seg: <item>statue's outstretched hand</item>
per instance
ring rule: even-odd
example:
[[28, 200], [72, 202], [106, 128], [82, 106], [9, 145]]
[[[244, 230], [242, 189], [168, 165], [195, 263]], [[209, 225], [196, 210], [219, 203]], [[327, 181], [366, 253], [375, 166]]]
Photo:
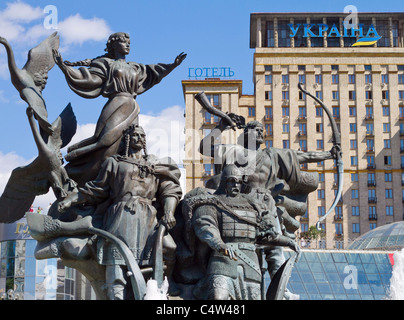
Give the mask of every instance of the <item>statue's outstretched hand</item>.
[[65, 67], [65, 63], [64, 65], [63, 59], [60, 53], [57, 49], [54, 49], [52, 50], [54, 59], [56, 64], [63, 70]]
[[174, 65], [175, 64], [177, 66], [181, 64], [187, 56], [188, 55], [183, 52], [179, 54], [175, 59]]

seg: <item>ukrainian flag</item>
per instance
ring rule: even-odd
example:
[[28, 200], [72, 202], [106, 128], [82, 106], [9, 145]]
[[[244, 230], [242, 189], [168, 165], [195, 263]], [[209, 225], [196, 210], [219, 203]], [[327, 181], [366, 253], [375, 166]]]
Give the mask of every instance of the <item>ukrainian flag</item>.
[[352, 47], [357, 46], [370, 46], [374, 44], [379, 40], [381, 39], [381, 36], [380, 36], [376, 38], [362, 38], [358, 40], [358, 41], [353, 44], [352, 43]]

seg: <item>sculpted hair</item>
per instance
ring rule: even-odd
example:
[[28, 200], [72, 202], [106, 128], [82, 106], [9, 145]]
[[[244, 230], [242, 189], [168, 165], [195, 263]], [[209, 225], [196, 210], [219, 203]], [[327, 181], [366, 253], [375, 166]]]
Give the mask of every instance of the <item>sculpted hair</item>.
[[[129, 155], [130, 142], [130, 138], [136, 129], [137, 128], [141, 128], [143, 131], [143, 128], [137, 125], [131, 125], [130, 127], [123, 131], [123, 136], [119, 149], [118, 154], [128, 157]], [[146, 141], [143, 141], [142, 146], [144, 154], [144, 157], [147, 161], [148, 155], [146, 145]]]
[[87, 59], [74, 62], [66, 61], [64, 61], [65, 65], [70, 66], [90, 66], [93, 60], [100, 58], [105, 57], [113, 59], [115, 58], [114, 54], [114, 50], [113, 46], [116, 41], [130, 39], [130, 37], [128, 33], [120, 32], [115, 33], [110, 35], [106, 44], [106, 49], [105, 47], [104, 51], [108, 52], [104, 55], [97, 57], [93, 59]]

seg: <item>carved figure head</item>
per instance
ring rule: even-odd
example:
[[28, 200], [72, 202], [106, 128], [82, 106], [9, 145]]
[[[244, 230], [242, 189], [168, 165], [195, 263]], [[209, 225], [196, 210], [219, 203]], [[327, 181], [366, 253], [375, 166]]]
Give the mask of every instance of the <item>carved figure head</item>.
[[130, 50], [130, 38], [129, 34], [122, 32], [118, 32], [110, 35], [106, 45], [106, 49], [105, 50], [111, 58], [115, 58], [116, 57], [118, 53], [124, 55], [125, 55], [129, 54]]
[[261, 145], [264, 141], [264, 128], [262, 124], [258, 121], [253, 120], [255, 121], [252, 121], [248, 122], [244, 129], [243, 140], [243, 144], [245, 148], [251, 147], [254, 148], [257, 146]]
[[233, 164], [225, 166], [221, 174], [221, 178], [219, 186], [216, 192], [218, 194], [225, 194], [231, 197], [235, 197], [240, 194], [241, 190], [242, 182], [242, 174], [239, 168]]

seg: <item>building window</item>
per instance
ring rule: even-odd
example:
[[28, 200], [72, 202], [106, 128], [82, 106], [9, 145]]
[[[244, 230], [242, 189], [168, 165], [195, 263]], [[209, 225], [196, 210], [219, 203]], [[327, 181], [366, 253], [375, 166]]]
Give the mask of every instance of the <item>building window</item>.
[[404, 100], [404, 90], [401, 90], [397, 93], [399, 93], [399, 98], [400, 100]]
[[336, 206], [335, 209], [335, 214], [336, 218], [341, 219], [342, 219], [343, 216], [342, 211], [342, 207], [340, 206]]
[[273, 147], [273, 141], [271, 140], [265, 140], [265, 144], [266, 148], [270, 148]]
[[364, 67], [365, 71], [371, 71], [372, 70], [372, 66], [370, 65], [365, 65]]
[[372, 202], [376, 202], [376, 190], [374, 189], [369, 189], [368, 192], [368, 201]]
[[318, 206], [318, 216], [324, 216], [325, 214], [325, 207], [323, 206]]
[[355, 74], [352, 74], [348, 75], [348, 78], [349, 84], [355, 84]]
[[352, 206], [352, 216], [358, 216], [360, 215], [359, 206]]
[[359, 190], [357, 189], [352, 189], [351, 192], [351, 198], [354, 199], [358, 199], [359, 197]]
[[321, 107], [316, 107], [316, 117], [322, 117], [323, 115], [323, 108]]
[[375, 157], [373, 156], [367, 156], [367, 163], [368, 167], [373, 168], [375, 163]]
[[383, 132], [388, 133], [390, 132], [390, 123], [383, 123]]
[[394, 214], [393, 210], [393, 206], [386, 206], [386, 216], [393, 216]]
[[366, 126], [366, 134], [369, 135], [373, 135], [374, 130], [373, 130], [374, 128], [373, 123], [367, 123]]
[[365, 77], [365, 83], [368, 84], [372, 83], [372, 75], [370, 74], [366, 74]]
[[338, 100], [339, 98], [339, 92], [337, 91], [332, 91], [332, 99], [334, 100]]
[[388, 84], [388, 74], [382, 74], [382, 83]]
[[[274, 22], [272, 21], [267, 21], [266, 28], [266, 46], [269, 47], [273, 47], [275, 46], [274, 35]], [[272, 67], [271, 65], [268, 65], [268, 67], [271, 67], [271, 70], [267, 70], [269, 71], [272, 71]], [[266, 65], [265, 67], [267, 67]]]
[[289, 124], [285, 123], [287, 124], [283, 123], [285, 124], [282, 124], [282, 127], [283, 133], [288, 133], [289, 131]]
[[351, 182], [358, 182], [358, 173], [351, 173]]
[[316, 126], [316, 132], [318, 133], [322, 133], [323, 131], [323, 123], [317, 123]]
[[331, 65], [331, 70], [338, 71], [339, 70], [339, 66], [337, 65]]
[[374, 206], [369, 206], [368, 211], [369, 209], [369, 219], [371, 219], [375, 220], [377, 218], [376, 207]]
[[265, 71], [271, 72], [272, 70], [272, 65], [265, 65], [264, 67]]
[[349, 109], [349, 116], [356, 116], [356, 107], [354, 106], [350, 106]]
[[368, 100], [372, 99], [372, 91], [366, 90], [365, 93], [365, 99], [369, 99]]
[[388, 106], [383, 106], [382, 108], [382, 112], [383, 116], [389, 116], [390, 114], [390, 107]]
[[306, 111], [306, 107], [299, 107], [299, 118], [300, 116], [303, 120], [305, 118], [307, 114]]
[[322, 84], [322, 76], [320, 73], [319, 75], [315, 75], [315, 83], [320, 84]]
[[399, 74], [398, 77], [398, 83], [400, 84], [404, 84], [404, 74]]
[[289, 82], [289, 76], [287, 75], [282, 75], [282, 84], [288, 84]]
[[370, 230], [372, 230], [376, 228], [377, 227], [376, 223], [370, 223], [369, 226]]
[[360, 233], [360, 224], [358, 223], [353, 223], [352, 226], [352, 232], [355, 233]]
[[208, 176], [212, 175], [212, 164], [204, 164], [204, 174], [206, 175], [210, 175]]
[[323, 189], [318, 189], [317, 192], [317, 196], [318, 194], [317, 198], [320, 199], [324, 199], [325, 197], [325, 190]]
[[386, 172], [385, 175], [385, 182], [392, 182], [392, 173], [390, 172]]
[[265, 75], [265, 84], [272, 84], [272, 75]]
[[339, 82], [339, 78], [338, 74], [333, 74], [332, 77], [332, 84], [338, 84]]
[[273, 111], [272, 107], [265, 107], [265, 118], [268, 119], [272, 119], [273, 117]]
[[285, 100], [289, 100], [289, 91], [282, 91], [282, 99]]
[[384, 139], [384, 148], [386, 149], [390, 149], [391, 147], [391, 140], [389, 139]]
[[273, 125], [272, 123], [268, 124], [269, 123], [265, 124], [265, 129], [266, 135], [271, 136], [273, 135]]
[[317, 145], [317, 149], [319, 150], [323, 150], [324, 148], [324, 141], [321, 139], [319, 139], [316, 141]]
[[342, 224], [340, 223], [336, 223], [335, 226], [335, 233], [338, 235], [342, 235], [343, 233], [342, 228]]
[[350, 129], [350, 133], [355, 133], [357, 130], [357, 124], [355, 123], [350, 123], [349, 125]]
[[323, 98], [322, 91], [316, 91], [316, 93], [315, 93], [317, 98], [321, 100], [323, 99], [322, 96]]
[[352, 90], [348, 92], [349, 100], [355, 100], [356, 98], [356, 91], [354, 90]]
[[325, 180], [325, 174], [323, 173], [319, 173], [319, 182], [324, 182]]
[[367, 150], [369, 152], [373, 152], [374, 150], [374, 139], [368, 139], [366, 140]]
[[272, 91], [265, 91], [265, 100], [272, 100]]
[[385, 189], [385, 198], [388, 199], [392, 199], [393, 197], [393, 190], [391, 189]]
[[299, 83], [305, 84], [305, 75], [299, 75]]
[[282, 107], [282, 116], [284, 117], [289, 116], [289, 107]]
[[289, 35], [290, 33], [290, 27], [287, 25], [291, 23], [290, 22], [289, 20], [279, 20], [278, 23], [278, 46], [281, 47], [290, 47], [290, 39], [291, 39]]
[[307, 133], [307, 127], [306, 123], [299, 123], [299, 134], [302, 135], [306, 135]]
[[255, 117], [256, 112], [256, 108], [254, 107], [248, 107], [248, 116], [251, 117]]
[[350, 142], [350, 149], [357, 149], [357, 140], [355, 139], [351, 139]]
[[282, 142], [284, 150], [285, 149], [290, 149], [290, 144], [289, 140], [283, 140]]
[[307, 140], [301, 139], [303, 140], [299, 140], [299, 146], [301, 151], [306, 152], [307, 152]]
[[382, 99], [388, 100], [389, 98], [389, 91], [387, 90], [383, 90], [382, 93]]

